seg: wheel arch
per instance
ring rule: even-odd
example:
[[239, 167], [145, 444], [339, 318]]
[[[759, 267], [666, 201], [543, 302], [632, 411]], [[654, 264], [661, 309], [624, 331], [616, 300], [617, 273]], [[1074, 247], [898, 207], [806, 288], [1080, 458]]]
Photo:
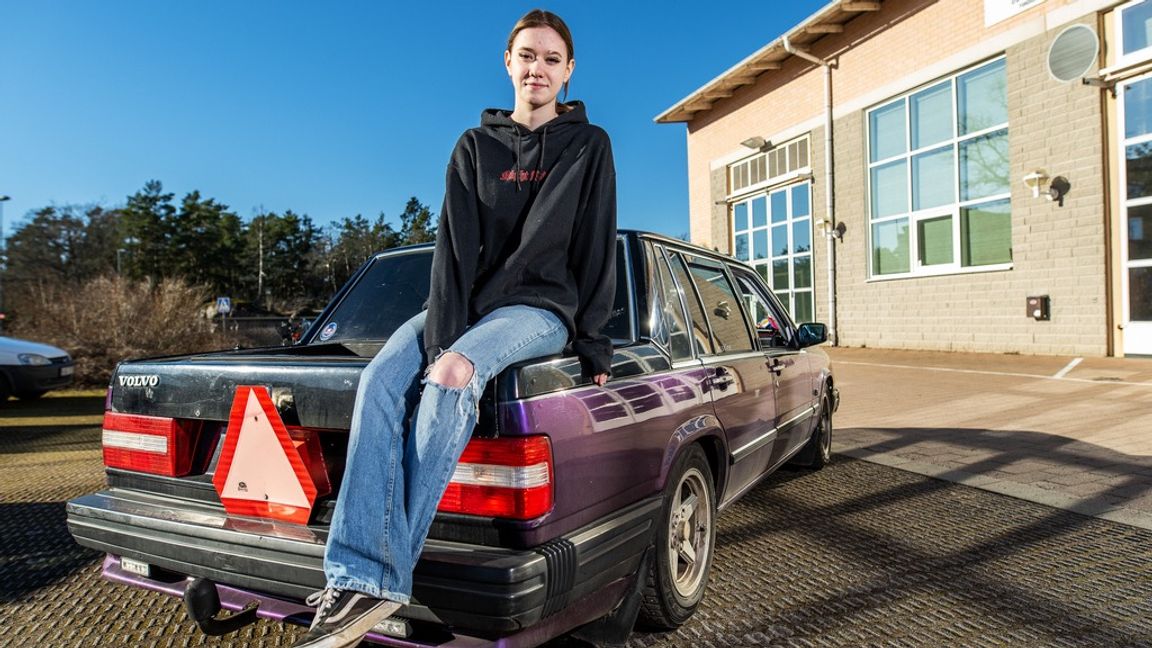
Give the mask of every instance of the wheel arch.
[[700, 445], [712, 472], [713, 484], [718, 502], [722, 501], [728, 477], [728, 450], [719, 421], [712, 414], [692, 418], [678, 426], [670, 438], [661, 467], [660, 489], [666, 485], [671, 470], [680, 454], [693, 445]]
[[722, 497], [728, 476], [727, 471], [728, 465], [726, 448], [719, 435], [711, 434], [697, 438], [696, 443], [702, 447], [713, 474], [713, 480], [718, 504]]

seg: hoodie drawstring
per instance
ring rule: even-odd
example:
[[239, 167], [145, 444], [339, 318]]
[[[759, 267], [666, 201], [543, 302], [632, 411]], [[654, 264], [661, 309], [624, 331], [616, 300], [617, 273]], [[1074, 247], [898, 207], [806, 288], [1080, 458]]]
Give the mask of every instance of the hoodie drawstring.
[[522, 135], [518, 129], [515, 130], [516, 143], [515, 176], [517, 191], [521, 191], [521, 182], [520, 178], [521, 174], [521, 143]]
[[541, 171], [546, 151], [546, 143], [548, 128], [547, 124], [542, 128], [541, 139], [541, 150], [537, 161], [535, 173], [533, 175], [534, 182], [541, 182]]

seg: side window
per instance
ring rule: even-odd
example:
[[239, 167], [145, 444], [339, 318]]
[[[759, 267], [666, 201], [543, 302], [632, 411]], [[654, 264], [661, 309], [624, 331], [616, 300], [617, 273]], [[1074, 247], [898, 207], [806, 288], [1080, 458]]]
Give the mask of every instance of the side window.
[[748, 312], [752, 319], [761, 348], [764, 349], [790, 346], [791, 331], [788, 326], [787, 318], [782, 315], [780, 307], [773, 303], [755, 275], [744, 271], [734, 270], [734, 274]]
[[614, 305], [609, 319], [602, 329], [602, 333], [617, 341], [632, 341], [632, 325], [631, 316], [632, 310], [630, 302], [631, 288], [628, 275], [628, 260], [623, 239], [619, 239], [616, 248], [616, 264], [617, 278], [615, 288]]
[[[657, 248], [654, 255], [656, 268], [656, 288], [660, 293], [657, 303], [661, 304], [661, 315], [667, 335], [670, 352], [673, 360], [689, 359], [693, 357], [694, 336], [690, 334], [683, 310], [683, 299], [670, 271], [667, 259], [662, 248]], [[697, 351], [703, 352], [697, 341]]]
[[672, 271], [682, 290], [691, 320], [691, 332], [698, 354], [710, 354], [717, 351], [718, 346], [714, 344], [714, 339], [710, 330], [707, 318], [693, 288], [693, 281], [688, 271], [686, 264], [679, 254], [672, 253], [671, 259]]
[[651, 241], [642, 241], [644, 252], [646, 279], [649, 294], [646, 300], [648, 307], [648, 313], [639, 315], [647, 319], [650, 338], [664, 349], [670, 349], [669, 318], [664, 311], [668, 308], [666, 301], [667, 293], [660, 275], [660, 253]]
[[741, 307], [741, 301], [723, 269], [723, 265], [698, 258], [694, 258], [686, 263], [710, 329], [714, 353], [727, 353], [750, 351], [754, 348]]

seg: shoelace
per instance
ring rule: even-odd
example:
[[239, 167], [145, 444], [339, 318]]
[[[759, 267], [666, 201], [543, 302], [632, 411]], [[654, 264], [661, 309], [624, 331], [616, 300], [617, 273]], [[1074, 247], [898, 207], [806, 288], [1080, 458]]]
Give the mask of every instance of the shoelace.
[[338, 590], [331, 588], [326, 588], [309, 595], [305, 600], [306, 606], [318, 608], [315, 617], [319, 619], [324, 617], [335, 603], [338, 595]]

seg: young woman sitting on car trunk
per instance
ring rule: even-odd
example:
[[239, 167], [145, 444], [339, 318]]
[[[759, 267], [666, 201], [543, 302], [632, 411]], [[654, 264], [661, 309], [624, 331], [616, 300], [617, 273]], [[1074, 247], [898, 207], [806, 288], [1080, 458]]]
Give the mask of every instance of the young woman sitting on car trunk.
[[503, 60], [514, 89], [513, 110], [485, 109], [479, 125], [460, 136], [448, 165], [445, 198], [439, 221], [428, 308], [398, 329], [361, 375], [352, 421], [347, 463], [323, 562], [328, 586], [308, 599], [318, 609], [312, 626], [295, 646], [314, 648], [349, 647], [411, 599], [412, 575], [438, 504], [476, 422], [478, 401], [486, 383], [511, 363], [558, 353], [568, 346], [581, 357], [586, 372], [598, 386], [608, 381], [613, 347], [601, 329], [608, 319], [614, 298], [616, 218], [614, 166], [608, 134], [588, 122], [582, 102], [559, 102], [561, 88], [566, 96], [575, 61], [571, 33], [556, 14], [535, 9], [518, 20], [509, 37]]

